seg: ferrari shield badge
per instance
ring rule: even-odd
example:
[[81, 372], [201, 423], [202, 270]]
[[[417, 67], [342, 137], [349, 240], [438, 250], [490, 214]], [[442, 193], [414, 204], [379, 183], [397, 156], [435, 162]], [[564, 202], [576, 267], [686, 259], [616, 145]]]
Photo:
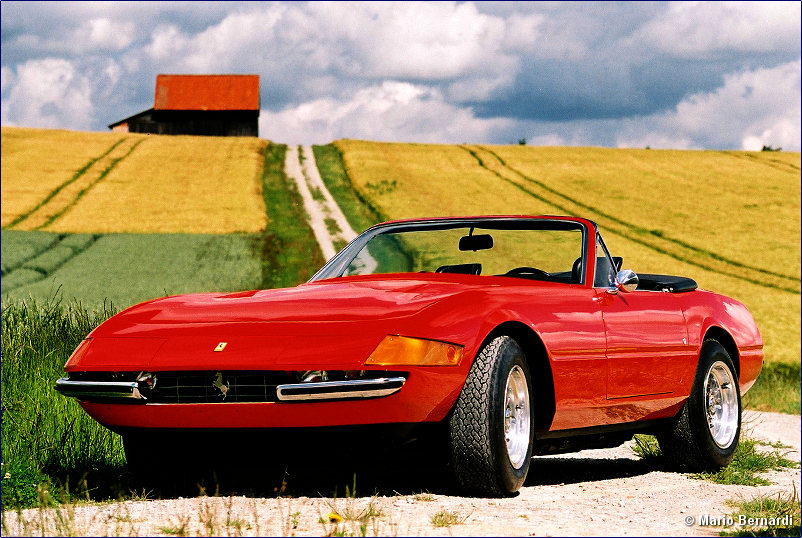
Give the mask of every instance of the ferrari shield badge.
[[214, 351], [216, 352], [220, 352], [224, 350], [227, 345], [227, 342], [221, 342], [215, 347]]

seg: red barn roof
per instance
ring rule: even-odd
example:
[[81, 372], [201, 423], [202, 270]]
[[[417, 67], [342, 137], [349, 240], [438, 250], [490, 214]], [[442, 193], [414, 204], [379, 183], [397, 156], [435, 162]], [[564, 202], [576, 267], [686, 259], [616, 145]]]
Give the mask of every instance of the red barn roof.
[[155, 101], [154, 110], [259, 110], [260, 106], [259, 87], [259, 75], [172, 75], [158, 74], [156, 81]]

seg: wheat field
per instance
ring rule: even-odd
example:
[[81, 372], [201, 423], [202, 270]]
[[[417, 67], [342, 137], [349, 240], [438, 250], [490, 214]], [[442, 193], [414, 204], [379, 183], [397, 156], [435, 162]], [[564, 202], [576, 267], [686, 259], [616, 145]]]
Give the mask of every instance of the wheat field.
[[267, 141], [254, 138], [217, 137], [159, 136], [3, 128], [2, 190], [3, 229], [52, 231], [66, 233], [228, 233], [241, 232], [252, 233], [264, 230], [266, 225], [265, 207], [261, 192], [261, 173]]
[[597, 221], [613, 254], [624, 256], [624, 266], [640, 272], [673, 274], [693, 277], [702, 288], [732, 296], [745, 303], [754, 315], [763, 335], [767, 361], [800, 362], [800, 154], [783, 152], [736, 152], [546, 147], [407, 144], [342, 140], [335, 142], [355, 189], [383, 219], [431, 216], [498, 214], [566, 214], [586, 217]]
[[20, 215], [32, 210], [44, 197], [73, 176], [88, 163], [102, 155], [113, 145], [122, 140], [123, 135], [119, 133], [88, 133], [60, 130], [1, 127], [0, 132], [1, 172], [0, 195], [2, 199], [2, 227], [6, 227]]

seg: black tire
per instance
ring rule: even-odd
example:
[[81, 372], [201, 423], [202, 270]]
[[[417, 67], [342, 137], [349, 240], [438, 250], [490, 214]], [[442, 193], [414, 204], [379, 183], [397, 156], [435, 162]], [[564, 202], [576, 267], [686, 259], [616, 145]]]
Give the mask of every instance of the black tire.
[[[668, 460], [679, 468], [694, 471], [717, 471], [731, 462], [738, 444], [741, 426], [741, 398], [736, 371], [730, 356], [723, 346], [716, 340], [708, 339], [703, 342], [696, 374], [690, 395], [670, 428], [656, 435], [662, 452]], [[731, 441], [718, 444], [715, 439], [708, 424], [707, 397], [705, 390], [705, 382], [715, 364], [720, 372], [723, 365], [728, 371], [734, 390], [734, 402], [737, 406], [737, 421]]]
[[[534, 414], [531, 376], [522, 350], [515, 340], [507, 336], [501, 336], [494, 339], [483, 348], [474, 361], [460, 395], [456, 403], [449, 423], [453, 469], [459, 484], [466, 492], [490, 496], [507, 496], [515, 493], [524, 483], [531, 463], [534, 429]], [[528, 415], [529, 425], [528, 445], [523, 460], [517, 468], [511, 462], [505, 438], [505, 393], [508, 377], [515, 367], [520, 368], [525, 379], [529, 405]]]

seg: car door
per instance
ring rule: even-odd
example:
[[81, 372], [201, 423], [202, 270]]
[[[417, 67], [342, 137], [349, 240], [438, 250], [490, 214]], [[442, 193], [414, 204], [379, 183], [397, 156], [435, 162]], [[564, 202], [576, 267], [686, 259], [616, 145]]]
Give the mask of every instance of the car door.
[[687, 327], [682, 309], [676, 296], [672, 293], [651, 291], [612, 292], [610, 281], [614, 281], [615, 268], [600, 236], [597, 239], [598, 251], [597, 275], [602, 275], [594, 283], [605, 329], [607, 362], [607, 400], [649, 395], [669, 394], [677, 390], [682, 381], [689, 352]]

